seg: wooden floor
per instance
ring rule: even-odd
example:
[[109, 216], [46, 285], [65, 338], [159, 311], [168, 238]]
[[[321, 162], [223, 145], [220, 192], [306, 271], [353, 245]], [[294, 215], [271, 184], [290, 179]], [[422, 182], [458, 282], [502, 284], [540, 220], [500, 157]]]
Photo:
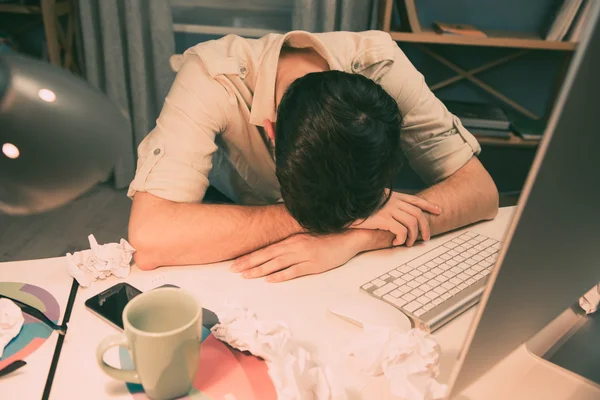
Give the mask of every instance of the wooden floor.
[[[127, 238], [127, 227], [131, 205], [131, 201], [126, 195], [126, 189], [117, 190], [107, 184], [98, 186], [79, 198], [64, 207], [42, 214], [23, 217], [13, 217], [0, 214], [0, 262], [55, 257], [64, 255], [68, 252], [72, 252], [90, 248], [87, 238], [89, 234], [94, 234], [98, 243], [117, 242], [122, 238]], [[208, 202], [227, 202], [226, 198], [210, 188], [207, 196]], [[515, 195], [510, 197], [501, 197], [501, 206], [515, 205], [518, 199]]]

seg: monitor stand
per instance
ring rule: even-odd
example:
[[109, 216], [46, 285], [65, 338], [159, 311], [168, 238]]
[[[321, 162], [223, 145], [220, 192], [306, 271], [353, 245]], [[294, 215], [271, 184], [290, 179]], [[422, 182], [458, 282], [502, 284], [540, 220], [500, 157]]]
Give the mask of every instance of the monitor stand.
[[583, 379], [600, 386], [600, 311], [594, 314], [586, 315], [578, 304], [574, 304], [526, 343], [526, 348], [535, 356], [545, 361], [572, 373]]

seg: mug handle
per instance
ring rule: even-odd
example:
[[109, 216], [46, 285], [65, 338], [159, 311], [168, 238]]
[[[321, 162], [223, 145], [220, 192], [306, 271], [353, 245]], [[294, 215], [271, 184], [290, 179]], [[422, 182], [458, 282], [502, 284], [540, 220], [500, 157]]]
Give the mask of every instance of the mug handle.
[[107, 364], [104, 360], [104, 354], [110, 347], [119, 346], [130, 348], [129, 343], [124, 335], [120, 334], [116, 334], [105, 338], [99, 345], [96, 353], [98, 365], [108, 375], [115, 379], [127, 382], [141, 384], [139, 374], [134, 370], [126, 370], [115, 368]]

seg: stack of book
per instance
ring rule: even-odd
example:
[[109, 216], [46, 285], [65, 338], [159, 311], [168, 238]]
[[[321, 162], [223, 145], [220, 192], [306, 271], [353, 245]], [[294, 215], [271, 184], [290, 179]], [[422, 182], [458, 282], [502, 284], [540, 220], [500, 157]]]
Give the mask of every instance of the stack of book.
[[443, 101], [449, 111], [460, 119], [463, 125], [475, 136], [508, 139], [510, 138], [510, 122], [506, 114], [501, 108], [487, 104], [481, 103], [476, 103], [452, 101]]
[[555, 41], [563, 41], [578, 42], [582, 31], [591, 11], [592, 1], [598, 0], [564, 0], [556, 15], [556, 16], [547, 33], [546, 40]]

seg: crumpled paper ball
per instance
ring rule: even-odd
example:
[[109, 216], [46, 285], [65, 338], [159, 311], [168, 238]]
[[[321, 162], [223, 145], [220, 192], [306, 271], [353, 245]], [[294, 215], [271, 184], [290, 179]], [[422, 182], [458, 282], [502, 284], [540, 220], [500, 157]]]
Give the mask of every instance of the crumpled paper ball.
[[443, 399], [447, 389], [446, 385], [438, 384], [440, 347], [431, 334], [419, 329], [413, 329], [406, 332], [394, 327], [367, 327], [362, 334], [351, 347], [349, 354], [355, 356], [362, 367], [363, 372], [373, 376], [384, 375], [390, 382], [390, 391], [397, 397], [407, 400], [432, 400]]
[[93, 282], [98, 279], [104, 279], [112, 275], [122, 279], [129, 275], [131, 270], [130, 265], [135, 250], [125, 239], [121, 239], [119, 243], [111, 243], [99, 245], [93, 235], [89, 235], [88, 238], [90, 245], [90, 249], [66, 254], [67, 264], [67, 268], [70, 275], [77, 280], [80, 286], [87, 287]]

